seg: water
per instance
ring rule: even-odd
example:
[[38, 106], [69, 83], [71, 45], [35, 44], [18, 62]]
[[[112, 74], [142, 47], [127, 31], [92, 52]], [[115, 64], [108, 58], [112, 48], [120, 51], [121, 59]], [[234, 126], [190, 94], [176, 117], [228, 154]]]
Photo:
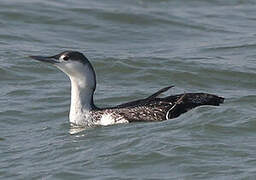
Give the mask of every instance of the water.
[[[207, 179], [255, 179], [256, 175], [256, 81], [255, 51], [256, 47], [256, 3], [252, 0], [229, 1], [215, 0], [171, 0], [91, 1], [60, 1], [1, 0], [0, 5], [0, 84], [0, 175], [1, 179]], [[68, 78], [62, 73], [54, 68], [27, 58], [28, 55], [53, 55], [68, 49], [81, 51], [90, 59], [96, 70], [98, 83], [95, 97], [97, 106], [113, 105], [138, 98], [146, 97], [160, 88], [170, 85], [176, 85], [175, 89], [169, 90], [171, 94], [187, 92], [203, 92], [214, 93], [226, 98], [225, 104], [219, 107], [200, 107], [175, 119], [157, 123], [138, 123], [94, 128], [75, 133], [78, 129], [71, 129], [68, 120], [70, 97], [70, 86]]]

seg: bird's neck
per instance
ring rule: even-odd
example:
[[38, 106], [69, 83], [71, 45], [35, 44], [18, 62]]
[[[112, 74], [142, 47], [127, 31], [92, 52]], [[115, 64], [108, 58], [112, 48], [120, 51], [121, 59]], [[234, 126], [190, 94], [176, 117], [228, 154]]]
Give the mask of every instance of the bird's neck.
[[92, 86], [88, 86], [87, 79], [76, 79], [70, 78], [71, 82], [71, 102], [69, 118], [71, 123], [78, 125], [88, 125], [89, 121], [91, 120], [90, 111], [91, 110], [94, 108], [95, 108], [93, 100], [93, 97], [95, 88]]

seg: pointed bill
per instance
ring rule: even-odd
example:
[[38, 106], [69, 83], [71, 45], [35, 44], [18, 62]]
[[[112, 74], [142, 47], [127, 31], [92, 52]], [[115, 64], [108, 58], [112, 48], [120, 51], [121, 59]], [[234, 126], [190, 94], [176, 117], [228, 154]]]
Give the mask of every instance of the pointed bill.
[[35, 60], [38, 60], [39, 61], [48, 63], [53, 64], [59, 63], [59, 60], [54, 57], [55, 56], [51, 57], [39, 56], [28, 56], [31, 58]]

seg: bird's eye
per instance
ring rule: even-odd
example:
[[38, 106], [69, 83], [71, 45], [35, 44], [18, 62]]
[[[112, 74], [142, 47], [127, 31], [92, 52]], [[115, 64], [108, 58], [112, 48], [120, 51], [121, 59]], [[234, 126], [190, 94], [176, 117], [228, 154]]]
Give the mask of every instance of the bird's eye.
[[69, 56], [65, 56], [64, 55], [63, 60], [68, 61], [69, 60]]

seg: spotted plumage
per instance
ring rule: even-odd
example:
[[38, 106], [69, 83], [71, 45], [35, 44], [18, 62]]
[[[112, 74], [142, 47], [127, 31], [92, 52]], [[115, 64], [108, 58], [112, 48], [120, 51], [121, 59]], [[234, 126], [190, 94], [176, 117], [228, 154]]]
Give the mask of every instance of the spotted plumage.
[[136, 101], [123, 104], [111, 108], [95, 109], [91, 110], [90, 112], [93, 118], [96, 122], [100, 122], [100, 120], [104, 115], [108, 114], [117, 120], [112, 122], [112, 124], [117, 124], [124, 121], [119, 121], [120, 119], [125, 120], [125, 123], [130, 122], [143, 122], [161, 121], [178, 117], [180, 115], [198, 106], [207, 105], [218, 105], [224, 101], [224, 99], [220, 97], [214, 95], [203, 93], [186, 93], [188, 94], [183, 94], [171, 96], [160, 98], [155, 97], [150, 99], [141, 99], [140, 102]]
[[99, 108], [94, 105], [93, 97], [96, 86], [96, 77], [95, 72], [91, 64], [88, 60], [82, 53], [74, 51], [66, 51], [57, 55], [48, 57], [38, 56], [30, 56], [34, 59], [52, 64], [61, 70], [69, 76], [71, 83], [71, 104], [69, 117], [72, 124], [84, 126], [103, 125], [107, 125], [134, 122], [144, 122], [161, 121], [178, 117], [180, 115], [196, 107], [204, 105], [212, 105], [217, 106], [224, 101], [224, 98], [215, 95], [204, 93], [187, 93], [164, 97], [161, 98], [158, 96], [174, 86], [169, 86], [161, 89], [147, 98], [137, 100], [118, 105], [114, 107]]

